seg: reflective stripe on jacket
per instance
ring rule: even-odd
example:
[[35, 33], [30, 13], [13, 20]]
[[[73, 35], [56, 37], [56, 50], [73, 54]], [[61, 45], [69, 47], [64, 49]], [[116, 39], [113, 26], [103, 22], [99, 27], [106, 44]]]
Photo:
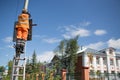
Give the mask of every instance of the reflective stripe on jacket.
[[24, 28], [28, 28], [29, 30], [29, 15], [27, 14], [22, 13], [22, 15], [21, 13], [18, 17], [18, 22], [16, 26], [16, 28], [20, 27]]

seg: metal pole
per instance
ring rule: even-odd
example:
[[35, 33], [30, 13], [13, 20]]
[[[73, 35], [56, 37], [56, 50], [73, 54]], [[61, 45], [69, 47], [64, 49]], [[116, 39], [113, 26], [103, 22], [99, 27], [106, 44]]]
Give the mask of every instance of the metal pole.
[[24, 7], [23, 8], [24, 10], [28, 10], [28, 6], [29, 0], [25, 0]]

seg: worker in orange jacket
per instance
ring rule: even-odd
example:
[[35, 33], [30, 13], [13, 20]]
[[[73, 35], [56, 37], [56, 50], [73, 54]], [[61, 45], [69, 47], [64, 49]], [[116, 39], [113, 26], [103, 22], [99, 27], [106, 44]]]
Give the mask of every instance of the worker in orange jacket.
[[21, 11], [23, 12], [18, 16], [18, 21], [16, 25], [16, 33], [17, 31], [16, 38], [17, 38], [16, 45], [16, 50], [20, 49], [18, 50], [22, 53], [25, 53], [23, 52], [24, 50], [25, 42], [27, 41], [29, 26], [29, 22], [30, 14], [25, 10]]

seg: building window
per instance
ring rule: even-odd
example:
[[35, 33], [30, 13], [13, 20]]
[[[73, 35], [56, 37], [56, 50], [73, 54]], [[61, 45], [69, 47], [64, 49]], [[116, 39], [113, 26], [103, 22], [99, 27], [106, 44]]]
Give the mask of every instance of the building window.
[[103, 60], [103, 64], [106, 65], [107, 64], [107, 60], [104, 56]]
[[114, 64], [113, 59], [110, 59], [110, 65], [113, 65]]
[[118, 60], [119, 59], [116, 59], [116, 63], [117, 67], [119, 63]]
[[111, 48], [109, 51], [110, 54], [113, 54], [113, 50]]
[[99, 64], [100, 64], [100, 60], [99, 59], [101, 58], [97, 57], [96, 59], [96, 63]]

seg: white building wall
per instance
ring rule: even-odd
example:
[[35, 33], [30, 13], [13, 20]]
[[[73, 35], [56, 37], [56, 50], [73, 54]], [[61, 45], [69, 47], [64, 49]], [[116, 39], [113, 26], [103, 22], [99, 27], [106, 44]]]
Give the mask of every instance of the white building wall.
[[116, 58], [114, 56], [113, 60], [114, 64], [115, 73], [117, 73], [117, 64], [116, 66], [117, 62], [116, 64]]
[[83, 53], [82, 56], [83, 56], [82, 59], [83, 63], [82, 61], [82, 66], [85, 67], [89, 67], [89, 59], [87, 53]]
[[119, 73], [120, 71], [120, 58], [118, 61]]
[[93, 63], [93, 68], [96, 73], [97, 70], [97, 66], [96, 61], [96, 57], [97, 56], [93, 55], [93, 61], [92, 65]]
[[101, 73], [104, 73], [103, 64], [103, 57], [100, 57], [100, 67]]
[[[106, 51], [105, 55], [99, 55], [99, 56], [95, 54], [95, 56], [93, 53], [93, 58], [92, 67], [89, 63], [89, 59], [87, 53], [83, 53], [82, 55], [83, 57], [82, 58], [83, 64], [81, 64], [85, 67], [90, 67], [90, 70], [94, 70], [95, 72], [99, 70], [100, 70], [101, 73], [104, 73], [106, 70], [107, 73], [111, 73], [113, 71], [116, 73], [118, 73], [118, 70], [120, 73], [120, 58], [118, 61], [118, 66], [117, 63], [115, 55], [116, 57], [115, 52], [114, 50], [112, 55], [111, 53], [110, 55], [109, 50], [110, 49], [106, 49], [105, 53]], [[112, 62], [110, 60], [112, 59], [113, 57], [113, 64], [111, 65], [110, 63]], [[97, 59], [99, 59], [99, 64], [97, 64]], [[103, 58], [103, 56], [105, 59], [105, 63]], [[97, 56], [99, 57], [101, 58], [97, 58]], [[101, 68], [98, 68], [99, 67]]]
[[117, 73], [117, 67], [116, 56], [115, 51], [113, 51], [113, 61], [114, 65], [115, 73]]
[[107, 58], [107, 66], [106, 64], [107, 68], [107, 72], [110, 73], [111, 73], [110, 61], [109, 50], [107, 48], [106, 52]]

